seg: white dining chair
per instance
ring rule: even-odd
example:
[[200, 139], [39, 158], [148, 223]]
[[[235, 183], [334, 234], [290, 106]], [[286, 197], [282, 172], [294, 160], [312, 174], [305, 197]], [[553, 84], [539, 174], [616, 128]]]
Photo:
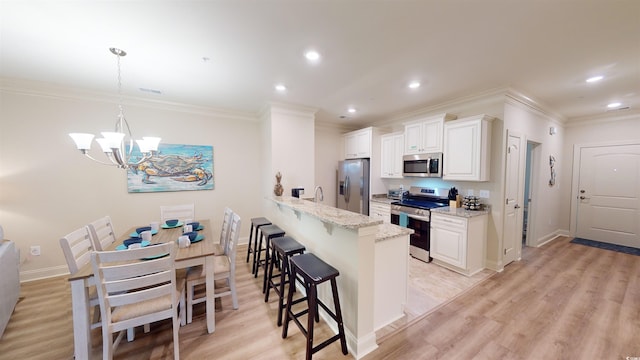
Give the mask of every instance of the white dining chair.
[[116, 241], [117, 236], [114, 232], [112, 222], [109, 216], [105, 216], [92, 222], [88, 226], [89, 230], [93, 247], [96, 251], [102, 251], [107, 248]]
[[[92, 253], [94, 249], [91, 241], [88, 228], [85, 226], [74, 231], [66, 235], [59, 240], [66, 261], [71, 275], [75, 274], [79, 269], [90, 263]], [[93, 276], [89, 281], [90, 285], [89, 290], [89, 302], [90, 308], [93, 308], [93, 317], [91, 329], [93, 329], [101, 326], [100, 317], [100, 310], [97, 292], [95, 285], [95, 279]]]
[[227, 253], [226, 249], [228, 245], [228, 243], [230, 232], [230, 226], [233, 215], [233, 211], [228, 206], [224, 210], [223, 221], [221, 227], [218, 247], [214, 249], [216, 253], [222, 255]]
[[181, 205], [169, 205], [160, 207], [161, 217], [161, 221], [163, 222], [170, 219], [176, 219], [181, 220], [190, 219], [195, 220], [195, 211], [194, 204], [183, 204]]
[[[227, 248], [228, 246], [231, 226], [231, 222], [234, 212], [227, 206], [224, 211], [223, 220], [221, 227], [219, 242], [218, 244], [214, 244], [214, 251], [217, 256], [227, 256]], [[199, 265], [189, 269], [191, 276], [191, 282], [187, 282], [187, 302], [186, 323], [192, 323], [192, 316], [193, 306], [189, 304], [189, 298], [193, 304], [193, 292], [196, 286], [205, 283], [206, 277], [202, 272], [203, 267]], [[199, 278], [196, 274], [203, 274], [203, 276]]]
[[[235, 276], [236, 250], [241, 224], [241, 217], [237, 214], [233, 212], [230, 223], [228, 240], [224, 256], [216, 256], [213, 258], [214, 264], [214, 280], [226, 280], [228, 289], [224, 291], [220, 292], [216, 289], [215, 294], [215, 298], [231, 295], [232, 299], [233, 309], [239, 309], [236, 287]], [[192, 323], [193, 305], [206, 301], [205, 290], [205, 281], [206, 275], [202, 267], [194, 267], [187, 272], [186, 300], [187, 318], [187, 323]]]
[[[102, 315], [103, 359], [111, 359], [127, 328], [167, 319], [172, 319], [173, 335], [174, 359], [179, 360], [179, 332], [180, 322], [178, 308], [184, 286], [184, 279], [177, 280], [174, 263], [176, 249], [173, 242], [169, 242], [141, 248], [118, 251], [94, 251], [91, 256], [93, 269], [96, 280], [98, 296]], [[113, 335], [118, 334], [114, 340]]]
[[[109, 216], [105, 216], [88, 224], [86, 228], [88, 230], [93, 249], [96, 251], [102, 251], [108, 248], [116, 241], [116, 237], [111, 220]], [[130, 342], [135, 339], [135, 333], [134, 328], [129, 328], [127, 334], [127, 340]], [[151, 330], [149, 324], [145, 324], [143, 330], [146, 334]], [[186, 321], [186, 313], [185, 315], [185, 323]]]

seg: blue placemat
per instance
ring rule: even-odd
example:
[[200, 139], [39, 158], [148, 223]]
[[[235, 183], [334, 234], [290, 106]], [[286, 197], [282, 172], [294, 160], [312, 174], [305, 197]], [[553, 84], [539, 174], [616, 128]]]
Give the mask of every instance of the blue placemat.
[[[131, 237], [139, 237], [139, 234], [135, 231], [128, 235]], [[156, 235], [158, 232], [158, 230], [151, 230], [151, 233], [152, 235]]]

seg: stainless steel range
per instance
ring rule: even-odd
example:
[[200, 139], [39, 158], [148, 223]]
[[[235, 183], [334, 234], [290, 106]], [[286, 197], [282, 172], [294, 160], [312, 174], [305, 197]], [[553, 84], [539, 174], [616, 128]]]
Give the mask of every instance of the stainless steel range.
[[441, 207], [448, 206], [448, 199], [447, 195], [448, 189], [443, 189], [419, 187], [412, 186], [409, 191], [404, 193], [400, 201], [391, 203], [391, 223], [413, 229], [415, 233], [410, 235], [410, 254], [417, 259], [427, 262], [432, 261], [429, 255], [430, 247], [430, 209]]

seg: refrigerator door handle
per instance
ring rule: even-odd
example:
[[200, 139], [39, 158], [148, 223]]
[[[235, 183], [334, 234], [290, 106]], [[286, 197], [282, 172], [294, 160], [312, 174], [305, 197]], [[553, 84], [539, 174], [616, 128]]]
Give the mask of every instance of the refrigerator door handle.
[[347, 203], [349, 202], [350, 194], [350, 180], [348, 175], [346, 175], [345, 178], [344, 185], [345, 189], [344, 192], [345, 202]]

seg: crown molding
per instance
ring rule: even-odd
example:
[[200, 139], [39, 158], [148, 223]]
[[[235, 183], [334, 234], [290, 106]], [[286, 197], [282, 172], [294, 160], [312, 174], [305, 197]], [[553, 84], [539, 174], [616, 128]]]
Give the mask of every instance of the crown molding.
[[[77, 88], [65, 87], [58, 86], [53, 84], [22, 79], [0, 78], [0, 91], [7, 93], [29, 96], [34, 96], [46, 98], [59, 99], [100, 102], [104, 102], [118, 104], [120, 99], [118, 95], [85, 90]], [[257, 114], [226, 109], [200, 106], [159, 100], [128, 96], [123, 96], [124, 106], [137, 106], [156, 109], [194, 114], [210, 117], [220, 117], [230, 119], [257, 122], [258, 118]]]
[[640, 120], [640, 110], [614, 110], [602, 114], [579, 117], [569, 119], [565, 125], [567, 127], [572, 127], [605, 123], [620, 121], [636, 120]]
[[508, 88], [505, 93], [505, 102], [516, 106], [523, 107], [540, 115], [547, 118], [558, 125], [563, 126], [567, 121], [566, 117], [563, 116], [537, 101], [512, 88]]

